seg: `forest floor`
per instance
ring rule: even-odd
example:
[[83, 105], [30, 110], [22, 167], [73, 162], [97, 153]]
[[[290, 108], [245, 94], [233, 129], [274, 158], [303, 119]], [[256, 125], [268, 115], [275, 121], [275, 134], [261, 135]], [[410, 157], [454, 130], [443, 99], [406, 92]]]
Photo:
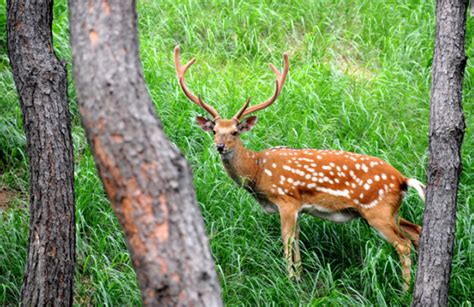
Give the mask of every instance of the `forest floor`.
[[[236, 112], [249, 95], [255, 104], [267, 98], [274, 89], [274, 76], [267, 66], [270, 62], [282, 68], [282, 52], [287, 51], [290, 57], [290, 72], [279, 100], [269, 108], [258, 113], [258, 125], [242, 139], [248, 147], [255, 150], [281, 145], [299, 148], [339, 149], [381, 157], [406, 175], [426, 182], [431, 65], [435, 30], [434, 1], [407, 0], [393, 1], [333, 0], [311, 1], [229, 1], [144, 1], [138, 1], [138, 18], [142, 63], [149, 90], [167, 135], [181, 150], [192, 166], [198, 199], [207, 230], [226, 305], [282, 305], [407, 306], [411, 300], [411, 291], [403, 294], [400, 265], [395, 250], [361, 219], [344, 224], [337, 224], [306, 216], [301, 217], [302, 280], [294, 283], [287, 278], [282, 248], [278, 215], [267, 215], [245, 190], [238, 188], [226, 174], [213, 145], [212, 136], [201, 131], [193, 122], [194, 116], [203, 112], [183, 96], [176, 79], [173, 60], [173, 47], [180, 43], [183, 63], [194, 56], [198, 59], [189, 72], [187, 84], [226, 117]], [[140, 294], [123, 235], [103, 190], [80, 121], [71, 74], [67, 0], [57, 0], [54, 7], [54, 44], [57, 55], [69, 63], [69, 92], [74, 142], [77, 239], [77, 262], [75, 286], [75, 303], [95, 305], [140, 305]], [[18, 305], [27, 250], [28, 228], [28, 208], [25, 201], [28, 189], [27, 157], [20, 110], [7, 55], [5, 31], [0, 31], [0, 170], [0, 186], [21, 195], [0, 212], [0, 305]], [[467, 63], [464, 87], [464, 108], [467, 128], [463, 148], [463, 171], [460, 179], [456, 233], [449, 301], [451, 306], [471, 306], [474, 301], [474, 104], [473, 78], [474, 68], [474, 20], [468, 17], [466, 43]], [[415, 192], [410, 190], [402, 205], [401, 215], [421, 225], [424, 205]], [[0, 27], [6, 28], [5, 1], [0, 1]], [[412, 277], [416, 270], [416, 256], [413, 251]]]
[[6, 189], [0, 188], [0, 211], [5, 210], [9, 208], [9, 203], [10, 203], [15, 199], [16, 193], [13, 192]]

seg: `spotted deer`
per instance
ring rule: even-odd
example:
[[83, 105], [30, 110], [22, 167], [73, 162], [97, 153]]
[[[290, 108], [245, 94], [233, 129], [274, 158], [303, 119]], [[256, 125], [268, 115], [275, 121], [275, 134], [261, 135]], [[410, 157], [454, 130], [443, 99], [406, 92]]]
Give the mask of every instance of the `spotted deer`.
[[394, 246], [400, 258], [404, 283], [403, 290], [408, 289], [410, 281], [411, 260], [410, 255], [412, 243], [418, 248], [421, 227], [397, 215], [405, 191], [410, 187], [415, 188], [421, 198], [425, 200], [425, 189], [423, 184], [417, 180], [405, 177], [388, 163], [378, 158], [339, 150], [295, 149], [283, 147], [273, 148], [257, 152], [245, 148], [240, 139], [240, 134], [251, 130], [257, 122], [257, 117], [248, 115], [271, 105], [281, 93], [289, 68], [288, 54], [283, 54], [284, 64], [283, 72], [278, 71], [271, 63], [270, 67], [276, 76], [276, 84], [274, 94], [263, 103], [249, 107], [250, 97], [241, 108], [231, 119], [222, 119], [214, 108], [204, 102], [190, 91], [185, 82], [186, 71], [195, 62], [194, 58], [184, 65], [180, 64], [179, 55], [180, 50], [178, 45], [174, 51], [176, 70], [179, 83], [186, 97], [199, 106], [212, 116], [212, 120], [198, 115], [195, 120], [202, 130], [214, 133], [215, 145], [228, 175], [239, 185], [248, 190], [266, 212], [280, 212], [281, 232], [284, 245], [284, 252], [290, 277], [298, 278], [301, 266], [298, 238], [299, 234], [298, 219], [300, 213], [307, 213], [320, 218], [340, 223], [347, 222], [357, 217], [363, 218]]

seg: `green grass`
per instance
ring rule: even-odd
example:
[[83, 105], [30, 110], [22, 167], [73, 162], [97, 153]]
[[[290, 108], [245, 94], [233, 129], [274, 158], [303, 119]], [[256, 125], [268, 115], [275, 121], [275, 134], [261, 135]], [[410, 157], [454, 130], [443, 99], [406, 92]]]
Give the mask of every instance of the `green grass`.
[[[288, 50], [290, 57], [290, 73], [280, 98], [273, 106], [259, 113], [259, 122], [254, 130], [242, 138], [249, 148], [258, 150], [275, 145], [340, 149], [378, 156], [388, 161], [407, 176], [426, 179], [431, 61], [435, 24], [433, 1], [410, 0], [394, 1], [198, 1], [143, 1], [138, 6], [141, 51], [144, 70], [150, 93], [169, 137], [183, 152], [193, 167], [197, 194], [227, 305], [377, 305], [408, 305], [412, 295], [402, 293], [398, 258], [392, 247], [381, 238], [362, 219], [341, 225], [304, 216], [301, 221], [303, 264], [303, 279], [298, 283], [287, 280], [282, 253], [278, 215], [266, 215], [248, 193], [236, 187], [226, 174], [213, 147], [211, 136], [204, 133], [193, 124], [193, 116], [204, 113], [185, 98], [177, 84], [172, 56], [173, 47], [180, 43], [183, 62], [195, 55], [197, 62], [189, 71], [188, 85], [226, 117], [234, 114], [249, 95], [255, 103], [272, 94], [274, 78], [267, 66], [268, 61], [282, 67], [282, 53]], [[79, 304], [135, 305], [140, 303], [140, 295], [123, 236], [104, 193], [80, 124], [73, 86], [70, 86], [76, 164], [77, 236], [77, 258], [75, 302]], [[474, 134], [472, 128], [474, 121], [473, 61], [469, 58], [465, 74], [464, 107], [467, 126], [463, 149], [463, 169], [459, 192], [456, 237], [449, 302], [453, 306], [472, 306], [474, 289], [474, 197]], [[28, 189], [26, 151], [20, 111], [8, 62], [5, 32], [0, 32], [0, 168], [3, 173], [0, 184], [26, 193]], [[26, 253], [28, 219], [27, 196], [23, 196], [12, 204], [10, 209], [0, 213], [0, 305], [18, 303]], [[67, 6], [64, 0], [55, 3], [55, 48], [60, 57], [71, 60], [68, 42]], [[422, 223], [423, 204], [412, 191], [402, 205], [401, 214], [414, 222]], [[469, 57], [474, 56], [474, 21], [469, 17], [466, 50]], [[5, 1], [0, 1], [0, 26], [5, 27]]]

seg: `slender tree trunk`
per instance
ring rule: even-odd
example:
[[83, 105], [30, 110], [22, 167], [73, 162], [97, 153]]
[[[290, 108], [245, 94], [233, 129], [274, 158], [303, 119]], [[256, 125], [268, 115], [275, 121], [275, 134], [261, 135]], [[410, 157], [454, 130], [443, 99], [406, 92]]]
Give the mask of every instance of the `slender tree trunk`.
[[455, 219], [458, 184], [461, 167], [461, 146], [465, 129], [462, 107], [462, 91], [464, 70], [466, 61], [464, 50], [467, 0], [438, 0], [436, 10], [437, 21], [435, 51], [433, 60], [429, 141], [428, 186], [417, 273], [412, 306], [447, 306], [448, 300], [448, 290], [455, 233]]
[[177, 148], [166, 138], [156, 114], [145, 84], [140, 61], [136, 23], [135, 0], [115, 1], [95, 1], [69, 0], [70, 23], [74, 65], [74, 74], [81, 116], [104, 187], [126, 236], [133, 264], [135, 268], [145, 305], [221, 306], [220, 289], [202, 219], [197, 203], [192, 183], [192, 174], [187, 162]]
[[8, 0], [7, 4], [8, 14], [7, 28], [9, 56], [22, 111], [29, 159], [30, 197], [30, 228], [28, 254], [25, 276], [21, 293], [22, 304], [27, 306], [72, 305], [75, 256], [75, 219], [73, 177], [73, 152], [70, 128], [70, 117], [68, 107], [66, 66], [55, 56], [52, 45], [52, 0], [42, 0], [33, 1], [19, 0]]

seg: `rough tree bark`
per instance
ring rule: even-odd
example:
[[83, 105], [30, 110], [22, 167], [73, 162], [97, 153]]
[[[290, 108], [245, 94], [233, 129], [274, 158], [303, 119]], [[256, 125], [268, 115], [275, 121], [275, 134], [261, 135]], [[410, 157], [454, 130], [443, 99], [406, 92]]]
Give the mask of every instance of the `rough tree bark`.
[[182, 305], [215, 306], [221, 305], [220, 289], [202, 219], [197, 203], [192, 183], [192, 174], [187, 162], [179, 151], [165, 136], [146, 88], [140, 60], [136, 24], [135, 1], [95, 1], [69, 0], [70, 24], [74, 74], [81, 117], [104, 187], [126, 236], [131, 256], [137, 275], [145, 305]]
[[22, 112], [29, 159], [30, 201], [30, 228], [28, 254], [25, 276], [21, 293], [22, 304], [27, 306], [72, 305], [75, 256], [75, 217], [73, 179], [73, 152], [70, 128], [70, 118], [68, 106], [66, 66], [55, 56], [52, 45], [52, 0], [38, 0], [34, 2], [23, 0], [8, 0], [7, 5], [7, 30], [9, 55]]
[[462, 91], [464, 71], [466, 60], [464, 49], [467, 0], [437, 0], [436, 15], [437, 20], [435, 50], [433, 59], [429, 143], [428, 183], [427, 196], [420, 247], [418, 266], [412, 306], [447, 306], [448, 300], [448, 289], [455, 232], [455, 219], [458, 184], [461, 167], [461, 146], [465, 129], [462, 107]]

